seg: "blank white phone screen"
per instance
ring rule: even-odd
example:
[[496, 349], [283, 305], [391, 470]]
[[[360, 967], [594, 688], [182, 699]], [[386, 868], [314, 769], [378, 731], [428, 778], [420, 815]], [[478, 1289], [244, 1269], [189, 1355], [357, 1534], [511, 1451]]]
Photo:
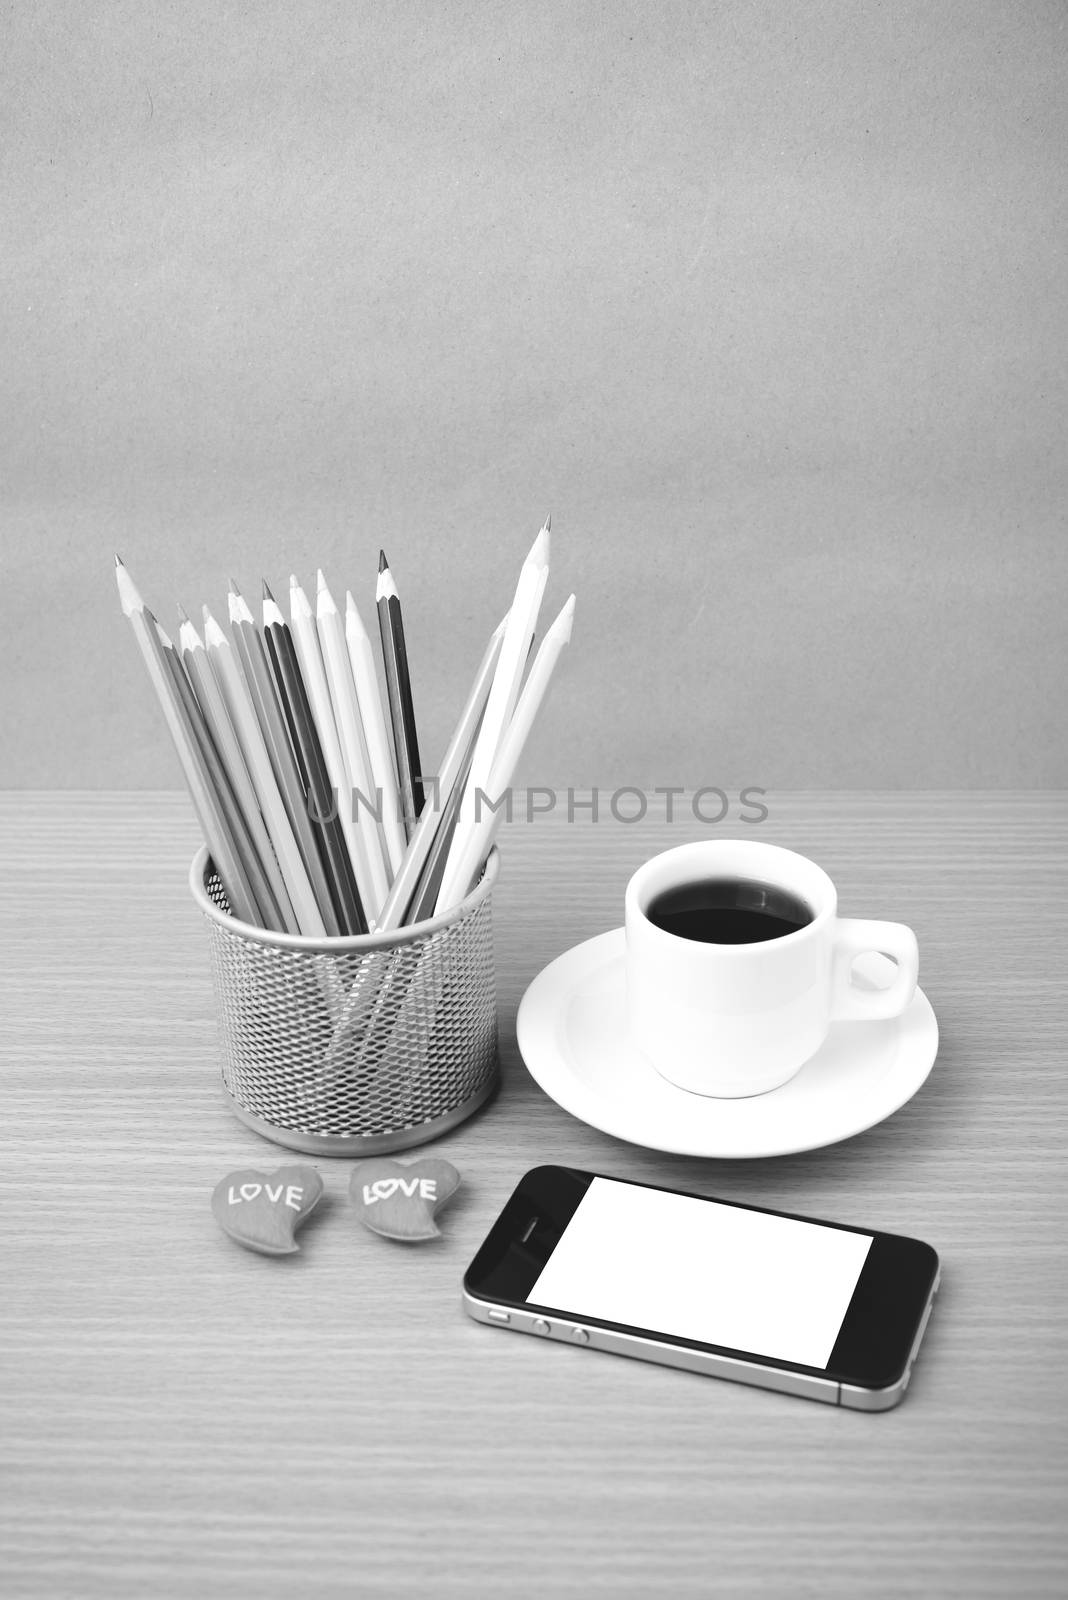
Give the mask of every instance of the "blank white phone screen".
[[527, 1302], [554, 1309], [579, 1320], [591, 1317], [811, 1367], [826, 1368], [872, 1242], [872, 1236], [599, 1178], [594, 1178], [528, 1296]]

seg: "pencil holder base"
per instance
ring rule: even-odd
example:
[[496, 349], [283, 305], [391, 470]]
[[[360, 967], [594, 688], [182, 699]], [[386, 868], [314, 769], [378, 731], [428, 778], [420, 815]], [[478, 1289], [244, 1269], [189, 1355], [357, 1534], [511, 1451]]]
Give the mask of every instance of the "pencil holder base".
[[373, 1155], [400, 1152], [432, 1141], [450, 1132], [478, 1111], [492, 1096], [498, 1087], [499, 1075], [495, 1070], [490, 1080], [464, 1103], [443, 1116], [417, 1127], [379, 1135], [337, 1135], [306, 1133], [280, 1128], [246, 1110], [224, 1090], [227, 1101], [237, 1118], [252, 1131], [276, 1144], [303, 1154], [356, 1159]]
[[464, 1121], [490, 1098], [499, 1073], [490, 893], [498, 870], [495, 850], [475, 890], [449, 913], [389, 933], [315, 940], [269, 932], [234, 920], [222, 884], [205, 851], [193, 863], [190, 886], [209, 928], [211, 961], [219, 1017], [223, 1090], [241, 1122], [281, 1146], [307, 1154], [359, 1157], [396, 1152], [433, 1140]]

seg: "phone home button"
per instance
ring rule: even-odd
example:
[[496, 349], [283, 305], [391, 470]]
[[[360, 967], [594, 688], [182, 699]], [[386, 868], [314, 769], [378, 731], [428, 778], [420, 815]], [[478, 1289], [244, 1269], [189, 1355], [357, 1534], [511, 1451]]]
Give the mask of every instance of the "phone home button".
[[548, 1335], [551, 1331], [551, 1325], [545, 1318], [535, 1318], [532, 1324], [532, 1328], [534, 1332], [540, 1335]]
[[571, 1337], [572, 1341], [580, 1345], [588, 1345], [590, 1337], [588, 1331], [582, 1327], [574, 1327], [571, 1331]]

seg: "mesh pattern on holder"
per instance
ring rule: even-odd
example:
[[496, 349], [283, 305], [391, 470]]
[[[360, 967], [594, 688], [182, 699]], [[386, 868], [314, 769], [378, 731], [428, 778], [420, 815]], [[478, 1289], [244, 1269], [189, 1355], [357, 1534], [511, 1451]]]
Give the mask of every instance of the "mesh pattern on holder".
[[[410, 928], [398, 929], [398, 942], [379, 949], [331, 952], [319, 942], [305, 950], [262, 943], [208, 915], [212, 971], [220, 1023], [223, 1084], [238, 1109], [278, 1130], [279, 1137], [375, 1139], [397, 1138], [398, 1147], [435, 1136], [435, 1125], [489, 1088], [497, 1069], [497, 1023], [490, 892], [488, 888], [458, 919], [423, 935]], [[230, 910], [223, 886], [209, 860], [201, 880], [208, 899], [225, 914]]]

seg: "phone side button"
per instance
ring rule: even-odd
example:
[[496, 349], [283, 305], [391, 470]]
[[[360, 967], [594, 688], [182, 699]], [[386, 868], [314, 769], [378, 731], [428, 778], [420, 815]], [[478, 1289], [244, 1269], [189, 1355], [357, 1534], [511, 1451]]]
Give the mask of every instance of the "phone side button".
[[534, 1332], [542, 1336], [547, 1335], [551, 1332], [551, 1325], [545, 1318], [535, 1318], [531, 1325]]
[[589, 1331], [582, 1327], [574, 1327], [571, 1331], [571, 1341], [580, 1345], [588, 1345], [590, 1341]]
[[511, 1319], [509, 1313], [505, 1311], [497, 1309], [490, 1309], [487, 1313], [489, 1320], [504, 1324], [509, 1324]]

